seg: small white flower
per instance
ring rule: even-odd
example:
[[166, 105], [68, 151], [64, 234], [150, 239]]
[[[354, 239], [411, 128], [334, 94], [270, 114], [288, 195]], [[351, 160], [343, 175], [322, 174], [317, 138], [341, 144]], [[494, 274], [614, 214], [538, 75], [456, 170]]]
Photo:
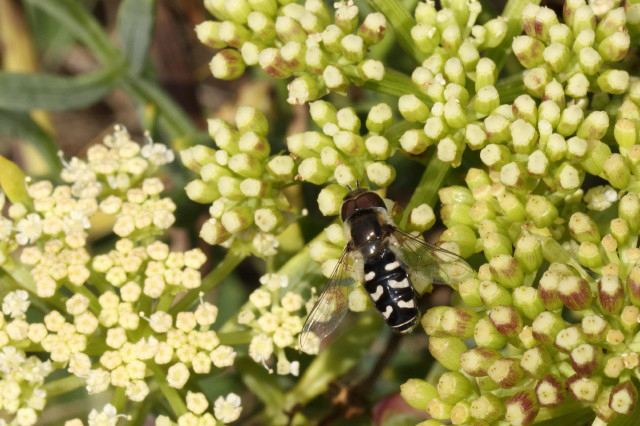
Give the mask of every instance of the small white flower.
[[87, 391], [90, 394], [96, 394], [105, 391], [109, 387], [111, 379], [110, 373], [103, 369], [99, 368], [97, 369], [89, 371], [87, 377], [85, 378]]
[[117, 414], [116, 408], [110, 404], [106, 404], [103, 409], [99, 412], [94, 408], [90, 413], [88, 419], [88, 426], [116, 426], [119, 417]]
[[266, 361], [270, 358], [273, 352], [273, 340], [265, 334], [261, 334], [252, 338], [249, 348], [249, 354], [252, 359], [257, 362], [265, 365]]
[[610, 207], [618, 198], [618, 194], [616, 190], [610, 186], [606, 185], [602, 186], [597, 186], [589, 189], [583, 199], [588, 203], [586, 208], [596, 211], [603, 211]]
[[16, 235], [16, 241], [21, 245], [32, 244], [36, 242], [42, 233], [42, 218], [36, 213], [31, 213], [17, 223], [16, 228], [18, 232]]
[[273, 256], [277, 254], [277, 248], [279, 247], [279, 243], [277, 239], [273, 234], [265, 233], [260, 232], [256, 234], [252, 242], [253, 246], [258, 254], [265, 257]]
[[18, 350], [12, 346], [5, 346], [0, 353], [0, 371], [6, 374], [10, 374], [21, 366], [21, 364], [25, 362], [25, 357], [23, 352]]
[[214, 413], [216, 418], [224, 423], [229, 423], [234, 421], [238, 419], [240, 415], [242, 410], [240, 397], [233, 393], [229, 393], [226, 398], [221, 396], [215, 401], [214, 406]]
[[174, 160], [174, 153], [164, 145], [162, 144], [150, 142], [146, 144], [142, 147], [141, 152], [142, 157], [148, 159], [152, 163], [157, 166], [161, 166], [170, 163]]
[[269, 290], [274, 291], [287, 287], [289, 283], [287, 275], [273, 274], [266, 274], [261, 276], [259, 280], [260, 283], [268, 288]]
[[251, 293], [249, 297], [250, 302], [257, 308], [263, 308], [269, 306], [271, 303], [271, 294], [263, 289], [258, 289]]
[[30, 304], [28, 293], [24, 290], [17, 290], [9, 293], [4, 297], [2, 305], [2, 310], [4, 314], [10, 316], [11, 318], [15, 318], [24, 316]]

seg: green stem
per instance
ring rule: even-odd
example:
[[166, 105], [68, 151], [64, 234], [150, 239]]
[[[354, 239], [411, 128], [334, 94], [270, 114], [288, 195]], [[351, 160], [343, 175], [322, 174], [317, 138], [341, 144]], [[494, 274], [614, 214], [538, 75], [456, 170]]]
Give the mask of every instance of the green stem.
[[187, 408], [177, 389], [171, 387], [167, 382], [165, 372], [157, 365], [153, 363], [148, 364], [148, 365], [156, 379], [162, 393], [166, 399], [177, 417], [178, 417], [188, 412]]
[[162, 296], [161, 297], [158, 302], [154, 309], [154, 311], [167, 311], [171, 305], [174, 299], [174, 295], [170, 293], [167, 293]]
[[505, 18], [508, 28], [507, 33], [502, 43], [498, 46], [492, 49], [486, 51], [485, 56], [493, 60], [496, 64], [498, 72], [502, 69], [508, 55], [511, 51], [511, 45], [513, 38], [521, 33], [523, 28], [522, 17], [522, 11], [525, 6], [530, 3], [539, 4], [541, 0], [508, 0], [501, 17]]
[[212, 289], [217, 285], [247, 256], [244, 252], [231, 248], [227, 253], [223, 260], [205, 277], [202, 280], [201, 287], [190, 290], [177, 302], [169, 310], [169, 314], [176, 315], [178, 312], [187, 311], [198, 298], [200, 292], [206, 293]]
[[48, 398], [63, 394], [77, 389], [86, 386], [86, 383], [84, 379], [74, 375], [69, 375], [64, 377], [44, 384], [43, 388], [46, 392]]
[[27, 270], [15, 264], [15, 262], [8, 260], [3, 264], [1, 269], [5, 271], [15, 282], [19, 287], [29, 292], [37, 298], [45, 301], [49, 305], [62, 312], [66, 312], [66, 297], [59, 292], [56, 292], [52, 297], [43, 299], [37, 296], [36, 284], [31, 275]]
[[496, 87], [498, 91], [501, 104], [507, 104], [512, 103], [516, 98], [522, 94], [527, 93], [525, 88], [523, 79], [524, 77], [524, 73], [517, 73], [519, 74], [512, 75], [502, 79], [497, 82]]
[[[402, 72], [386, 67], [384, 76], [382, 80], [378, 81], [371, 80], [362, 82], [359, 87], [370, 90], [398, 97], [408, 94], [413, 94], [430, 106], [434, 103], [418, 90], [409, 76]], [[343, 70], [348, 76], [357, 80], [360, 78], [355, 67], [351, 66], [349, 67], [344, 67]]]
[[114, 392], [112, 398], [111, 403], [116, 409], [117, 413], [123, 413], [126, 405], [127, 399], [125, 392], [125, 388], [121, 387], [117, 387]]
[[443, 162], [438, 159], [434, 152], [426, 168], [418, 185], [404, 211], [399, 224], [400, 228], [405, 228], [408, 220], [409, 214], [411, 210], [421, 204], [425, 203], [433, 207], [437, 199], [437, 193], [441, 186], [450, 168], [449, 164]]
[[388, 23], [393, 30], [400, 46], [408, 53], [412, 55], [415, 60], [419, 63], [426, 59], [426, 55], [419, 51], [416, 47], [411, 36], [410, 31], [416, 24], [414, 19], [403, 5], [397, 0], [367, 0], [367, 2], [372, 9], [383, 14], [386, 18]]

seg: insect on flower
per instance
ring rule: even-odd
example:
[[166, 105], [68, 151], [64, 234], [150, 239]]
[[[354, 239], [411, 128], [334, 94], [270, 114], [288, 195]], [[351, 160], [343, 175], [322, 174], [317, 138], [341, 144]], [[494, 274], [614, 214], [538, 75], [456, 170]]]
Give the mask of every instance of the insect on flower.
[[402, 334], [409, 333], [417, 325], [420, 317], [414, 283], [420, 282], [430, 289], [431, 284], [456, 284], [472, 275], [474, 271], [460, 256], [403, 231], [395, 225], [381, 197], [374, 192], [362, 188], [353, 190], [344, 197], [340, 215], [344, 225], [345, 237], [348, 242], [329, 280], [305, 323], [300, 339], [301, 350], [308, 351], [313, 341], [318, 342], [334, 331], [348, 309], [348, 294], [356, 280], [362, 283], [374, 305], [388, 325], [396, 333]]

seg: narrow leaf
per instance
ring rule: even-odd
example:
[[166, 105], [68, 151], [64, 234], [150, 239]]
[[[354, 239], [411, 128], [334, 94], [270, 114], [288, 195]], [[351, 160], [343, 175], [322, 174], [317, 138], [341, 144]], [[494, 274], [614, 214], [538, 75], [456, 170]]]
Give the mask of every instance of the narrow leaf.
[[135, 75], [139, 75], [142, 70], [152, 38], [154, 23], [154, 19], [156, 4], [155, 0], [123, 0], [118, 11], [117, 29], [120, 39], [122, 49], [130, 66], [129, 67], [130, 71]]
[[80, 2], [73, 0], [26, 0], [28, 4], [40, 9], [55, 19], [77, 39], [87, 46], [97, 57], [103, 65], [109, 64], [120, 59], [121, 55], [111, 41], [107, 34], [97, 21]]
[[43, 109], [55, 111], [61, 111], [75, 109], [90, 105], [98, 101], [110, 92], [121, 76], [122, 70], [110, 68], [73, 77], [66, 77], [48, 74], [31, 74], [0, 72], [0, 107], [15, 111], [28, 111], [34, 109]]
[[61, 170], [61, 163], [57, 154], [58, 148], [54, 140], [26, 113], [9, 111], [0, 109], [0, 134], [13, 138], [24, 140], [34, 146], [43, 157], [49, 167], [50, 174], [55, 175]]
[[25, 182], [26, 177], [22, 170], [13, 162], [0, 155], [0, 186], [12, 203], [19, 203], [28, 204], [30, 199], [27, 193]]

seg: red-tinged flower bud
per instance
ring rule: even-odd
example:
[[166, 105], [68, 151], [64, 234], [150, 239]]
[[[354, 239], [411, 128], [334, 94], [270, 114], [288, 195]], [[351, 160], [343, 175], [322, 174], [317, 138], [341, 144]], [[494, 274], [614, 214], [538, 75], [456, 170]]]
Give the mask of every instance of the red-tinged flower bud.
[[496, 329], [499, 332], [507, 337], [515, 337], [522, 330], [523, 324], [522, 318], [516, 309], [510, 306], [497, 306], [489, 312], [489, 319]]
[[501, 388], [511, 388], [517, 384], [524, 376], [524, 372], [520, 365], [519, 359], [513, 358], [503, 358], [497, 360], [491, 365], [487, 371], [489, 377], [497, 383]]
[[488, 422], [492, 422], [502, 417], [504, 413], [504, 407], [500, 399], [492, 393], [487, 393], [472, 402], [471, 407], [471, 416], [477, 419]]
[[551, 343], [555, 340], [558, 333], [565, 328], [566, 324], [562, 317], [556, 313], [547, 311], [543, 312], [533, 321], [532, 326], [533, 335], [538, 342]]
[[447, 310], [443, 313], [441, 323], [443, 331], [452, 336], [462, 338], [468, 338], [473, 336], [475, 324], [478, 322], [479, 318], [476, 313], [467, 308], [461, 307], [456, 307]]
[[636, 306], [640, 306], [640, 266], [635, 266], [631, 271], [627, 279], [627, 292], [629, 296], [631, 303]]
[[460, 365], [463, 371], [471, 376], [476, 377], [486, 376], [488, 368], [498, 359], [502, 356], [497, 351], [487, 348], [478, 347], [464, 352], [460, 357]]
[[521, 391], [511, 396], [505, 403], [505, 418], [511, 425], [520, 426], [520, 425], [525, 426], [531, 424], [534, 420], [539, 410], [539, 404], [535, 393], [531, 391]]
[[622, 311], [620, 318], [620, 322], [622, 326], [627, 332], [634, 333], [638, 324], [640, 317], [640, 308], [633, 306], [626, 306]]
[[616, 275], [605, 275], [598, 281], [598, 302], [604, 312], [611, 314], [616, 314], [620, 312], [624, 304], [624, 289], [620, 281], [620, 278]]
[[600, 389], [600, 381], [595, 378], [581, 377], [577, 374], [568, 378], [566, 384], [568, 390], [572, 397], [578, 401], [591, 402], [595, 401]]
[[579, 277], [571, 276], [566, 276], [561, 279], [558, 288], [558, 293], [560, 298], [569, 309], [576, 311], [587, 309], [591, 304], [592, 294], [589, 285], [586, 280]]
[[542, 276], [538, 285], [538, 292], [545, 308], [549, 310], [555, 310], [560, 309], [563, 305], [558, 293], [558, 287], [562, 276], [559, 272], [547, 270]]
[[548, 352], [544, 347], [540, 345], [530, 349], [525, 352], [520, 360], [520, 364], [524, 371], [534, 378], [541, 378], [548, 370], [553, 363], [552, 359]]
[[582, 344], [571, 351], [570, 356], [571, 364], [575, 372], [580, 376], [590, 376], [600, 369], [602, 362], [603, 355], [602, 350], [599, 346], [588, 344]]
[[581, 322], [582, 330], [588, 343], [599, 343], [604, 341], [607, 333], [609, 329], [609, 323], [601, 317], [597, 315], [590, 315], [584, 317]]
[[612, 410], [620, 414], [627, 415], [631, 414], [634, 410], [638, 399], [638, 393], [636, 388], [632, 382], [627, 380], [618, 384], [612, 389], [609, 401], [609, 405]]
[[541, 379], [536, 385], [535, 390], [536, 395], [539, 402], [542, 407], [554, 407], [562, 404], [565, 400], [565, 387], [561, 378], [554, 375], [548, 374]]
[[562, 330], [558, 333], [554, 342], [554, 346], [561, 351], [566, 353], [570, 353], [573, 349], [582, 344], [587, 342], [586, 341], [579, 325], [572, 325]]

